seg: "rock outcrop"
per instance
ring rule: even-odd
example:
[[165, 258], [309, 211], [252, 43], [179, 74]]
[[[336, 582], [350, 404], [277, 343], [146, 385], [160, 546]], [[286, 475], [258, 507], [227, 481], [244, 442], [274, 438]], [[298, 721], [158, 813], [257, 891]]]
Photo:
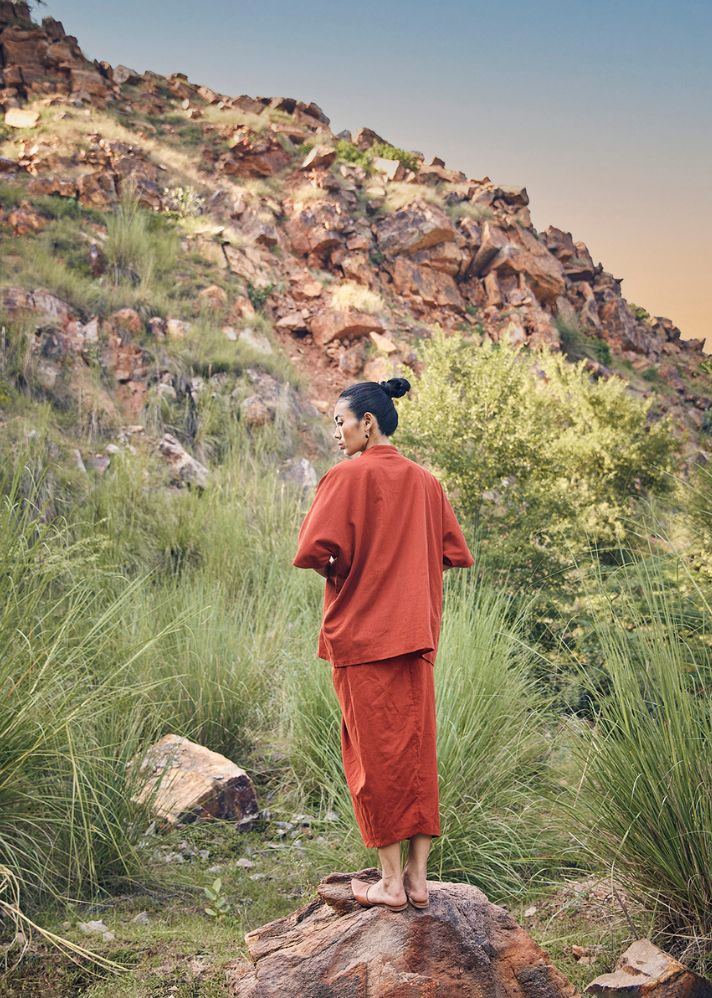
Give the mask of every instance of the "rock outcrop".
[[291, 998], [296, 994], [326, 998], [429, 998], [436, 995], [440, 998], [576, 998], [576, 990], [551, 963], [546, 954], [502, 907], [492, 904], [478, 888], [464, 884], [429, 882], [431, 903], [427, 909], [394, 913], [381, 908], [363, 908], [353, 898], [349, 879], [379, 880], [379, 871], [370, 869], [354, 873], [333, 873], [317, 886], [318, 897], [288, 916], [269, 923], [245, 935], [252, 963], [237, 961], [226, 969], [230, 993], [238, 998]]

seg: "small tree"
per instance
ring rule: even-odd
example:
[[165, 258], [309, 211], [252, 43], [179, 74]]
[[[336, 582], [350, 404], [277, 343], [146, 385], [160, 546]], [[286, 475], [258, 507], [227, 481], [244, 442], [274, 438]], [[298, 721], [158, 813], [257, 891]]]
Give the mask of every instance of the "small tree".
[[420, 347], [425, 370], [402, 409], [401, 441], [436, 472], [464, 515], [470, 517], [481, 544], [481, 555], [492, 565], [520, 577], [555, 576], [585, 551], [617, 548], [628, 539], [627, 520], [638, 498], [670, 490], [675, 445], [668, 419], [649, 422], [650, 401], [641, 402], [628, 394], [622, 378], [593, 381], [583, 362], [571, 365], [560, 354], [531, 352], [502, 345], [475, 347], [459, 334], [447, 335], [439, 330]]

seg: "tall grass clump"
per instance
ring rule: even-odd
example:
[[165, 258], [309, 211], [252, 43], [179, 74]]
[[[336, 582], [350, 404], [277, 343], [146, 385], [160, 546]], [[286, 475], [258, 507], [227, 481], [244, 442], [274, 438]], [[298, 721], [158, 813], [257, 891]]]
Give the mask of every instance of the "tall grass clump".
[[150, 648], [151, 641], [131, 646], [121, 631], [141, 580], [108, 599], [96, 564], [96, 549], [89, 540], [74, 540], [62, 522], [45, 522], [33, 501], [19, 498], [19, 476], [0, 506], [0, 691], [0, 862], [16, 879], [26, 903], [83, 895], [136, 874], [141, 865], [136, 842], [146, 822], [146, 811], [129, 803], [140, 777], [127, 771], [127, 762], [157, 731], [157, 721], [145, 708], [151, 680], [127, 681], [132, 665]]
[[581, 841], [592, 856], [619, 879], [630, 895], [658, 913], [658, 927], [689, 960], [712, 954], [712, 704], [709, 680], [711, 663], [709, 606], [701, 595], [704, 619], [700, 625], [706, 639], [696, 641], [693, 648], [683, 635], [676, 619], [679, 598], [652, 563], [639, 561], [606, 613], [597, 612], [594, 625], [603, 648], [608, 689], [599, 696], [592, 725], [583, 727], [574, 746], [582, 768], [580, 789], [571, 808]]
[[[509, 600], [482, 581], [463, 575], [446, 583], [443, 630], [435, 668], [441, 825], [442, 835], [433, 840], [429, 869], [437, 877], [474, 883], [493, 898], [511, 897], [521, 891], [549, 863], [554, 834], [549, 831], [552, 791], [548, 762], [551, 744], [547, 703], [531, 676], [533, 654], [520, 640], [521, 621], [514, 617]], [[289, 724], [292, 766], [307, 807], [337, 810], [344, 827], [344, 859], [372, 861], [372, 854], [364, 848], [355, 824], [340, 753], [340, 712], [328, 667], [310, 660], [290, 671]]]
[[295, 573], [285, 574], [293, 556], [302, 503], [299, 492], [278, 478], [274, 448], [280, 445], [279, 429], [274, 428], [274, 440], [252, 438], [248, 430], [238, 423], [228, 433], [223, 463], [212, 468], [206, 490], [171, 488], [139, 455], [119, 454], [83, 505], [75, 528], [81, 536], [86, 529], [101, 540], [104, 562], [130, 577], [151, 572], [151, 583], [137, 592], [124, 620], [124, 635], [138, 645], [155, 638], [150, 660], [136, 665], [136, 679], [150, 678], [161, 683], [147, 699], [167, 730], [179, 733], [244, 763], [266, 731], [268, 741], [279, 709], [280, 686], [274, 681], [301, 643], [298, 610], [304, 599]]
[[119, 204], [107, 219], [107, 240], [104, 248], [110, 272], [116, 285], [127, 284], [148, 289], [174, 268], [178, 252], [178, 240], [174, 231], [162, 220], [140, 207], [134, 192], [129, 189], [122, 194]]

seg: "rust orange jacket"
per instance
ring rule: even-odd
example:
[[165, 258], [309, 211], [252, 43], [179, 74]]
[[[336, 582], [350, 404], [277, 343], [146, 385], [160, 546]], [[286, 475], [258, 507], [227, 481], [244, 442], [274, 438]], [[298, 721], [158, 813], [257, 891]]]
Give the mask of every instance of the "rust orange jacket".
[[326, 578], [322, 620], [316, 655], [338, 666], [369, 662], [419, 650], [434, 664], [440, 635], [444, 567], [472, 567], [474, 560], [441, 483], [427, 469], [405, 457], [393, 444], [382, 444], [368, 448], [357, 457], [335, 465], [319, 480], [313, 502], [300, 528], [293, 567], [313, 569]]

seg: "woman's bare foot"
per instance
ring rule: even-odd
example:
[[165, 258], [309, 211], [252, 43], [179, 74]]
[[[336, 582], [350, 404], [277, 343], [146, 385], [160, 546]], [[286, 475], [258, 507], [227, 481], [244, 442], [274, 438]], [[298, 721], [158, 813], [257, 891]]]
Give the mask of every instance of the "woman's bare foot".
[[407, 861], [402, 873], [404, 888], [415, 903], [426, 903], [429, 899], [429, 894], [426, 882], [426, 870], [417, 871], [415, 868], [411, 871]]
[[407, 903], [407, 899], [402, 881], [400, 884], [393, 882], [388, 884], [382, 877], [379, 881], [369, 888], [368, 895], [369, 901], [385, 903], [396, 906]]
[[351, 885], [354, 890], [354, 896], [363, 904], [372, 905], [376, 904], [387, 905], [392, 908], [405, 907], [408, 903], [402, 881], [386, 881], [383, 877], [376, 883], [370, 883], [355, 879], [351, 881]]

